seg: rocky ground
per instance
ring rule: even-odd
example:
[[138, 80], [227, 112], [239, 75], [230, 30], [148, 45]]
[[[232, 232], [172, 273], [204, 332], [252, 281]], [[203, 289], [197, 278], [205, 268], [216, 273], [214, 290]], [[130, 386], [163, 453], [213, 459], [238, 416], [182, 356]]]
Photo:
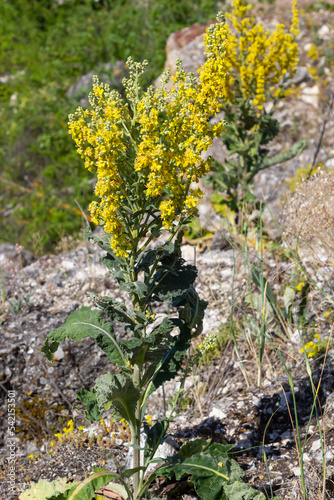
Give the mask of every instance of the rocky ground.
[[[73, 408], [76, 391], [82, 387], [90, 389], [96, 377], [108, 369], [108, 358], [88, 339], [75, 343], [64, 342], [57, 352], [57, 360], [51, 365], [39, 351], [48, 332], [63, 324], [69, 314], [83, 305], [93, 305], [89, 293], [120, 297], [119, 292], [99, 261], [101, 250], [81, 242], [68, 251], [36, 258], [18, 247], [0, 243], [0, 291], [2, 298], [0, 309], [0, 390], [1, 394], [0, 415], [1, 476], [0, 500], [13, 500], [33, 481], [63, 477], [80, 480], [96, 465], [105, 465], [115, 470], [124, 466], [128, 452], [128, 430], [115, 426], [112, 437], [103, 424], [88, 426], [81, 408]], [[197, 436], [208, 436], [214, 441], [236, 444], [236, 459], [245, 471], [247, 481], [260, 490], [270, 492], [270, 486], [280, 500], [302, 498], [291, 390], [281, 362], [273, 350], [267, 347], [261, 386], [256, 386], [257, 369], [255, 340], [246, 330], [240, 331], [239, 345], [248, 380], [244, 379], [233, 343], [226, 334], [233, 290], [233, 303], [241, 304], [247, 292], [247, 273], [244, 254], [230, 244], [222, 228], [222, 222], [212, 209], [209, 191], [200, 209], [201, 224], [216, 233], [212, 240], [205, 241], [184, 241], [183, 256], [190, 263], [196, 262], [199, 272], [196, 287], [201, 297], [209, 302], [205, 318], [204, 334], [219, 330], [223, 340], [208, 364], [199, 368], [194, 380], [187, 380], [187, 390], [169, 430], [173, 446], [163, 452], [169, 454], [183, 442]], [[321, 10], [301, 13], [301, 62], [295, 78], [296, 90], [276, 113], [281, 125], [280, 137], [272, 147], [273, 154], [305, 138], [309, 144], [300, 156], [284, 165], [262, 172], [256, 180], [256, 194], [267, 199], [276, 223], [282, 212], [282, 199], [287, 191], [286, 180], [295, 174], [298, 168], [312, 165], [325, 118], [328, 118], [317, 160], [329, 168], [334, 168], [333, 130], [334, 124], [333, 114], [329, 114], [328, 97], [333, 90], [334, 44], [334, 12]], [[301, 437], [306, 440], [304, 458], [308, 500], [320, 499], [324, 482], [327, 499], [334, 498], [334, 385], [332, 356], [330, 351], [326, 359], [310, 360], [315, 388], [319, 387], [317, 409], [325, 442], [326, 472], [322, 478], [322, 457], [320, 436], [314, 416], [308, 426], [313, 397], [300, 348], [300, 340], [295, 331], [291, 340], [281, 347], [294, 380]], [[314, 328], [324, 337], [331, 335], [331, 323], [324, 321], [324, 310], [316, 287], [332, 295], [332, 266], [326, 260], [321, 264], [303, 263], [316, 285], [309, 296], [314, 308]], [[167, 45], [167, 63], [172, 69], [177, 56], [184, 59], [188, 70], [195, 70], [201, 50], [201, 27], [195, 26], [171, 36]], [[7, 487], [8, 414], [7, 391], [15, 391], [16, 415], [16, 493], [10, 494]], [[290, 278], [293, 263], [276, 251], [265, 258], [265, 274], [277, 294]], [[289, 19], [289, 10], [283, 2], [276, 2], [275, 9], [258, 3], [257, 14], [269, 28]], [[178, 485], [162, 480], [155, 485], [156, 495], [162, 498], [197, 498], [187, 483]], [[168, 383], [164, 391], [152, 397], [148, 410], [154, 420], [168, 411], [170, 395], [175, 392], [175, 383]], [[54, 435], [65, 427], [70, 419], [74, 419], [76, 431], [70, 438], [58, 440]], [[266, 215], [266, 231], [275, 240], [279, 236], [272, 218]], [[312, 43], [317, 43], [322, 55], [311, 62], [307, 54]], [[211, 152], [219, 159], [224, 159], [224, 147], [218, 141]], [[252, 263], [259, 258], [249, 240]], [[321, 76], [312, 76], [309, 67], [320, 69]], [[267, 457], [267, 466], [263, 459], [263, 448]]]

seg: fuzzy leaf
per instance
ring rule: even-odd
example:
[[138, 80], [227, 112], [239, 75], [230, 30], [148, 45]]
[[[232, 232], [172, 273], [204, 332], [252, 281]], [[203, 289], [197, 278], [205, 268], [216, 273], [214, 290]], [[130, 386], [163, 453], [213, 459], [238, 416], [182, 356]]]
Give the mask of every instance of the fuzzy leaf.
[[[43, 346], [42, 347], [42, 352], [51, 362], [53, 358], [53, 353], [57, 350], [59, 343], [66, 340], [66, 339], [78, 341], [86, 337], [91, 337], [95, 339], [102, 336], [110, 342], [99, 342], [103, 345], [113, 343], [114, 345], [114, 355], [115, 363], [122, 358], [125, 364], [124, 356], [114, 337], [112, 324], [103, 320], [100, 315], [100, 312], [96, 310], [92, 310], [88, 307], [84, 307], [70, 314], [63, 326], [56, 329], [49, 333]], [[111, 353], [110, 348], [107, 352]], [[48, 343], [52, 340], [51, 344]]]
[[22, 492], [19, 496], [19, 500], [45, 500], [52, 495], [58, 494], [62, 494], [79, 484], [78, 482], [72, 483], [73, 482], [68, 483], [66, 478], [58, 478], [51, 482], [41, 479], [36, 483], [31, 482], [30, 488]]
[[95, 304], [106, 313], [107, 316], [113, 321], [117, 321], [130, 324], [130, 325], [134, 325], [135, 323], [134, 319], [131, 315], [132, 311], [127, 310], [126, 306], [123, 303], [116, 301], [110, 297], [105, 296], [97, 299], [95, 296], [94, 298]]
[[58, 494], [50, 496], [47, 500], [91, 500], [95, 498], [95, 492], [101, 488], [107, 483], [113, 479], [120, 476], [117, 474], [109, 471], [105, 469], [95, 473], [91, 476], [79, 484], [80, 485], [75, 486], [66, 492], [62, 494]]
[[[180, 451], [179, 449], [178, 456], [183, 460], [184, 460], [198, 453], [200, 453], [204, 451], [209, 447], [211, 443], [211, 439], [199, 438], [196, 439], [188, 442], [187, 442], [181, 446]], [[232, 445], [231, 450], [235, 447]]]
[[196, 337], [202, 333], [205, 310], [208, 304], [208, 302], [200, 299], [194, 287], [191, 285], [189, 289], [184, 296], [182, 296], [179, 300], [177, 299], [173, 301], [173, 305], [176, 307], [184, 306], [179, 310], [179, 316], [181, 320], [183, 320], [191, 332], [192, 338]]
[[103, 250], [104, 250], [112, 255], [112, 251], [110, 245], [110, 241], [108, 241], [108, 237], [106, 236], [105, 240], [101, 238], [92, 233], [91, 229], [89, 227], [85, 227], [84, 232], [84, 238], [91, 243], [96, 244]]
[[144, 421], [144, 431], [147, 437], [145, 443], [144, 460], [145, 466], [153, 458], [155, 447], [163, 443], [167, 426], [167, 419], [160, 419], [151, 427]]
[[277, 154], [269, 158], [265, 158], [263, 162], [263, 166], [261, 170], [277, 164], [285, 162], [293, 158], [301, 153], [306, 146], [307, 145], [306, 141], [303, 140], [296, 143], [291, 147], [289, 149], [282, 153]]
[[191, 480], [194, 485], [196, 491], [200, 498], [207, 500], [229, 500], [224, 492], [224, 485], [231, 481], [240, 481], [244, 478], [244, 473], [237, 463], [228, 456], [231, 447], [216, 443], [205, 450], [188, 458], [181, 463], [177, 463], [171, 466], [161, 467], [156, 471], [156, 475], [172, 478], [175, 474], [176, 480], [180, 480], [185, 475], [191, 475]]
[[102, 257], [99, 261], [108, 268], [112, 275], [118, 282], [119, 283], [123, 283], [125, 282], [128, 275], [126, 270], [123, 268], [123, 264], [122, 261], [118, 261], [114, 256], [109, 253], [104, 257]]
[[183, 358], [190, 345], [191, 339], [191, 333], [190, 329], [180, 322], [180, 333], [174, 342], [165, 353], [161, 366], [152, 381], [150, 393], [154, 392], [155, 390], [165, 382], [173, 379], [178, 373], [182, 365]]
[[177, 299], [181, 299], [186, 294], [190, 287], [194, 282], [197, 276], [197, 270], [195, 266], [188, 265], [184, 266], [179, 263], [172, 269], [172, 272], [165, 269], [159, 269], [150, 282], [150, 288], [156, 298], [161, 301], [169, 301], [171, 302]]
[[124, 374], [115, 374], [107, 373], [97, 378], [94, 388], [98, 406], [101, 411], [108, 409], [106, 406], [110, 402], [117, 413], [117, 417], [124, 418], [128, 422], [134, 423], [135, 419], [135, 411], [137, 402], [140, 396], [139, 389], [134, 384], [131, 378]]
[[224, 491], [228, 500], [265, 500], [266, 498], [262, 493], [257, 490], [253, 489], [249, 484], [237, 482], [232, 484], [226, 484], [224, 487]]
[[146, 273], [150, 272], [149, 271], [150, 266], [152, 266], [156, 260], [158, 256], [163, 254], [163, 246], [162, 248], [161, 246], [154, 249], [148, 250], [143, 253], [136, 264], [136, 270], [138, 271], [142, 271]]
[[139, 299], [141, 299], [147, 295], [148, 288], [146, 284], [142, 282], [138, 281], [135, 282], [123, 283], [120, 286], [120, 291], [127, 291], [128, 293], [135, 294], [137, 295]]
[[109, 337], [101, 334], [96, 338], [95, 342], [104, 352], [109, 358], [112, 363], [120, 367], [126, 366], [125, 358], [119, 346], [116, 341], [111, 341]]
[[87, 420], [92, 421], [98, 421], [101, 417], [102, 413], [99, 408], [97, 401], [96, 394], [85, 389], [80, 389], [76, 394], [78, 399], [85, 405], [86, 409], [85, 413]]

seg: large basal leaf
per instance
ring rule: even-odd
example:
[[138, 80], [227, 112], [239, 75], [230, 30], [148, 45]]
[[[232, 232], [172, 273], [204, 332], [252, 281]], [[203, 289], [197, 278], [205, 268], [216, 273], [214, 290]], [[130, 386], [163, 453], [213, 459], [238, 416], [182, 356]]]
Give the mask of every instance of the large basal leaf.
[[107, 483], [111, 481], [112, 479], [119, 478], [119, 475], [111, 472], [107, 470], [100, 470], [82, 482], [77, 486], [75, 486], [66, 492], [64, 493], [55, 494], [47, 498], [47, 500], [93, 500], [95, 497], [95, 492], [101, 488]]
[[248, 484], [244, 483], [237, 482], [232, 484], [226, 484], [224, 487], [224, 491], [228, 500], [265, 500], [266, 497], [260, 492], [254, 489]]
[[[203, 451], [185, 459], [182, 463], [177, 463], [173, 465], [159, 468], [154, 475], [165, 476], [171, 479], [174, 474], [178, 481], [185, 475], [191, 475], [191, 480], [198, 495], [204, 500], [229, 500], [230, 498], [225, 488], [228, 485], [243, 484], [243, 479], [245, 474], [236, 461], [228, 456], [232, 446], [215, 443]], [[265, 496], [261, 496], [248, 497], [260, 500], [264, 500]], [[244, 487], [241, 491], [247, 491]], [[242, 496], [237, 500], [243, 500]], [[232, 499], [236, 500], [236, 496]]]
[[114, 374], [108, 373], [101, 376], [96, 380], [94, 388], [98, 406], [101, 412], [102, 411], [109, 408], [110, 402], [117, 413], [117, 417], [123, 418], [128, 422], [134, 423], [136, 405], [140, 396], [139, 388], [135, 386], [131, 378], [124, 374]]
[[[53, 358], [53, 353], [57, 350], [59, 343], [66, 340], [66, 339], [78, 341], [86, 337], [91, 337], [95, 339], [101, 335], [109, 340], [109, 343], [105, 342], [110, 346], [110, 342], [114, 344], [114, 362], [118, 364], [124, 365], [126, 361], [122, 352], [114, 337], [112, 324], [104, 320], [100, 317], [100, 312], [96, 310], [92, 310], [88, 307], [84, 307], [70, 314], [63, 326], [54, 330], [48, 335], [44, 344], [42, 347], [42, 352], [51, 362]], [[111, 353], [110, 348], [108, 348], [109, 357]]]
[[[186, 442], [182, 445], [177, 455], [183, 460], [184, 460], [198, 453], [204, 452], [210, 445], [211, 443], [211, 439], [199, 438], [196, 439], [191, 441]], [[231, 449], [235, 448], [234, 447], [233, 445]]]
[[96, 394], [92, 392], [85, 389], [80, 389], [76, 394], [78, 399], [85, 405], [86, 409], [86, 418], [90, 421], [96, 421], [100, 420], [102, 413], [99, 408], [97, 401]]
[[72, 483], [73, 482], [68, 483], [66, 478], [58, 478], [51, 482], [41, 479], [36, 483], [31, 482], [30, 488], [26, 490], [19, 495], [19, 500], [45, 500], [52, 495], [58, 494], [62, 494], [74, 488], [79, 484], [78, 482]]

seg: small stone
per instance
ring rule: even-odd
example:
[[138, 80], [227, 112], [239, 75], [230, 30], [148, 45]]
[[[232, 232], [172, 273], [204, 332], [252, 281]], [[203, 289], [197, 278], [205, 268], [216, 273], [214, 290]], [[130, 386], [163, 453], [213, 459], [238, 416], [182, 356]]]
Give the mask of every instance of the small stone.
[[294, 467], [293, 466], [292, 471], [294, 474], [294, 475], [298, 477], [302, 475], [301, 474], [300, 468], [296, 467]]
[[321, 443], [320, 439], [315, 441], [312, 444], [310, 451], [314, 452], [320, 449], [321, 445]]
[[219, 420], [223, 420], [227, 418], [227, 414], [223, 411], [216, 407], [213, 407], [209, 415], [209, 417], [213, 417], [219, 419]]
[[318, 36], [323, 39], [327, 38], [327, 36], [330, 32], [330, 30], [327, 25], [323, 25], [318, 31]]
[[306, 87], [302, 90], [300, 98], [304, 103], [309, 104], [316, 108], [318, 107], [319, 95], [320, 90], [318, 85], [314, 85], [313, 87]]
[[334, 158], [331, 158], [327, 160], [325, 164], [326, 168], [334, 168]]

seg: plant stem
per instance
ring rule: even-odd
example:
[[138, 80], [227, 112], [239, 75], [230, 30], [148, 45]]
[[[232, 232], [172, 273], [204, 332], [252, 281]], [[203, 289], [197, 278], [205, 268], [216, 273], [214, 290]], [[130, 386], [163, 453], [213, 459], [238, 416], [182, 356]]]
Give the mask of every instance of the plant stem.
[[[141, 404], [140, 399], [137, 404], [135, 418], [135, 423], [131, 430], [132, 438], [131, 443], [136, 446], [133, 449], [133, 468], [136, 468], [140, 466], [140, 450], [137, 448], [140, 446], [140, 442], [141, 410]], [[138, 491], [140, 480], [140, 473], [138, 470], [133, 476], [133, 490], [134, 500], [137, 500]], [[140, 381], [140, 370], [138, 365], [134, 365], [133, 379], [135, 384], [139, 385]]]

